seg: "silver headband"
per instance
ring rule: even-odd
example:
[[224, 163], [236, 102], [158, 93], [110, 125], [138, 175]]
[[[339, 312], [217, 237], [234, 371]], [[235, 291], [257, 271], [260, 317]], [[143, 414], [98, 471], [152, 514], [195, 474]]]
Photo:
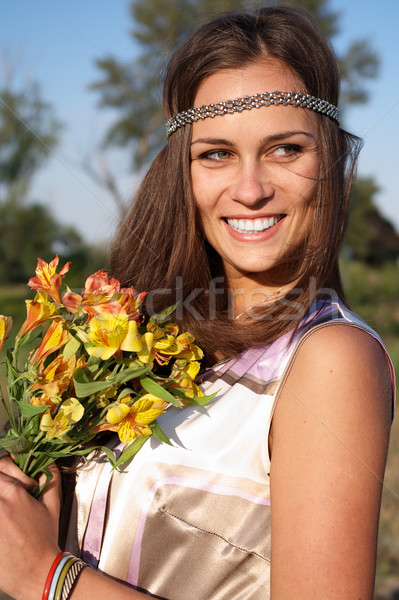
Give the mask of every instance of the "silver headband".
[[193, 108], [183, 111], [171, 118], [166, 123], [166, 133], [168, 137], [178, 129], [186, 125], [205, 118], [225, 115], [270, 105], [289, 105], [303, 108], [307, 108], [320, 113], [328, 117], [334, 121], [339, 125], [338, 114], [338, 108], [334, 105], [325, 100], [315, 97], [311, 95], [297, 92], [284, 92], [277, 91], [262, 93], [217, 103]]

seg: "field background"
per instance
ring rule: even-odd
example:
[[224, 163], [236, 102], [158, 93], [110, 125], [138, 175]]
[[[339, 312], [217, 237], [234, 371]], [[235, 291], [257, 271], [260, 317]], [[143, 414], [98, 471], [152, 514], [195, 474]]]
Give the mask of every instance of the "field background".
[[[367, 320], [380, 334], [386, 344], [398, 374], [399, 368], [399, 269], [397, 265], [389, 264], [379, 269], [372, 269], [359, 263], [344, 261], [342, 265], [346, 290], [351, 308]], [[399, 419], [395, 419], [393, 426], [384, 486], [380, 525], [375, 600], [397, 600], [399, 596]], [[13, 331], [17, 331], [24, 318], [25, 312], [24, 299], [28, 298], [29, 292], [25, 286], [0, 287], [0, 313], [13, 316], [15, 320]], [[4, 426], [4, 413], [0, 412], [0, 427]], [[9, 600], [6, 596], [0, 592], [0, 600]]]

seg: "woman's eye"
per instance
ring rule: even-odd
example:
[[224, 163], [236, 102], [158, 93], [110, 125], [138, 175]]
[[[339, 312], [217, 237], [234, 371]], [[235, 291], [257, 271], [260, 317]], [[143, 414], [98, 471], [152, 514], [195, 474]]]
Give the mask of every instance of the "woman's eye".
[[231, 157], [231, 153], [229, 151], [221, 150], [214, 150], [216, 151], [211, 151], [203, 153], [200, 157], [201, 159], [205, 159], [215, 161], [220, 161], [228, 159]]
[[299, 145], [291, 144], [289, 145], [283, 145], [278, 147], [273, 150], [272, 154], [275, 156], [280, 157], [284, 157], [289, 158], [296, 157], [301, 153], [302, 149]]

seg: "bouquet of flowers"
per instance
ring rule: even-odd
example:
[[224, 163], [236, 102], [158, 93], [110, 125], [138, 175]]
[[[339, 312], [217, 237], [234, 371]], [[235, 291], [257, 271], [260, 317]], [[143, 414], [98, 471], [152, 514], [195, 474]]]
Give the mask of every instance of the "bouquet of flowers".
[[[203, 405], [214, 396], [205, 397], [195, 382], [203, 353], [189, 332], [179, 333], [179, 328], [171, 319], [174, 307], [148, 318], [140, 310], [145, 293], [137, 294], [133, 288], [121, 288], [119, 281], [100, 270], [87, 278], [81, 294], [66, 288], [61, 296], [61, 286], [70, 262], [57, 272], [59, 260], [58, 256], [48, 264], [39, 258], [35, 276], [27, 284], [37, 291], [34, 300], [26, 300], [27, 317], [15, 338], [14, 348], [8, 350], [5, 360], [7, 393], [0, 396], [9, 420], [9, 430], [0, 439], [0, 447], [11, 453], [15, 461], [24, 472], [36, 479], [43, 472], [50, 478], [47, 466], [60, 457], [84, 456], [97, 447], [95, 437], [100, 432], [115, 431], [126, 448], [117, 460], [109, 447], [101, 447], [115, 469], [132, 459], [149, 437], [153, 435], [163, 442], [170, 443], [156, 420], [171, 404], [181, 408], [191, 404]], [[0, 349], [9, 335], [12, 324], [12, 318], [0, 315]], [[28, 343], [33, 344], [21, 369], [20, 349]]]

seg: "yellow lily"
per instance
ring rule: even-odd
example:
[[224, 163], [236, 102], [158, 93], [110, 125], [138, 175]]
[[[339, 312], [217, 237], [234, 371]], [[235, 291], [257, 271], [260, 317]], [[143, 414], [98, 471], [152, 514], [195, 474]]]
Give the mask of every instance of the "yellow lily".
[[146, 435], [150, 435], [152, 431], [149, 425], [151, 423], [163, 413], [167, 405], [163, 400], [152, 394], [146, 394], [133, 404], [128, 404], [131, 400], [130, 396], [126, 397], [119, 403], [112, 406], [109, 410], [106, 418], [109, 425], [103, 426], [106, 429], [118, 432], [119, 439], [125, 444], [128, 444], [138, 437]]
[[176, 358], [184, 358], [189, 361], [199, 360], [203, 357], [203, 353], [201, 349], [193, 343], [195, 338], [191, 333], [187, 332], [182, 334], [181, 334], [171, 340], [172, 336], [167, 336], [170, 341], [169, 347], [166, 344], [164, 348], [159, 347], [159, 353], [168, 356], [173, 356]]
[[204, 396], [202, 391], [194, 381], [197, 376], [200, 369], [200, 363], [197, 361], [188, 362], [184, 359], [177, 359], [171, 372], [171, 376], [176, 379], [179, 385], [184, 391], [187, 397], [191, 398]]
[[142, 335], [140, 339], [142, 346], [140, 350], [136, 352], [140, 361], [140, 362], [146, 365], [152, 364], [154, 360], [153, 348], [154, 342], [154, 337], [151, 332], [147, 332]]
[[12, 326], [12, 317], [0, 315], [0, 350], [5, 342], [9, 336], [10, 331]]
[[87, 348], [87, 354], [106, 360], [115, 354], [119, 353], [123, 350], [131, 352], [140, 352], [143, 348], [137, 328], [137, 323], [134, 321], [129, 321], [128, 316], [122, 313], [114, 316], [114, 315], [104, 313], [90, 320], [90, 329], [87, 338], [94, 345]]
[[66, 263], [59, 273], [56, 272], [59, 261], [58, 254], [49, 264], [40, 258], [38, 258], [38, 263], [35, 272], [36, 272], [36, 276], [28, 280], [28, 284], [32, 289], [36, 289], [48, 294], [55, 302], [61, 304], [60, 288], [62, 280], [65, 275], [69, 270], [70, 262]]
[[46, 439], [63, 438], [76, 422], [77, 423], [83, 416], [84, 412], [84, 408], [76, 398], [69, 398], [62, 403], [53, 420], [49, 409], [42, 416], [40, 423], [40, 430], [46, 433]]
[[178, 335], [179, 329], [178, 325], [174, 323], [170, 322], [172, 323], [168, 323], [162, 327], [167, 331], [167, 332], [175, 337]]
[[121, 403], [112, 406], [108, 411], [106, 417], [107, 422], [113, 425], [119, 424], [130, 412], [130, 408], [127, 404]]

